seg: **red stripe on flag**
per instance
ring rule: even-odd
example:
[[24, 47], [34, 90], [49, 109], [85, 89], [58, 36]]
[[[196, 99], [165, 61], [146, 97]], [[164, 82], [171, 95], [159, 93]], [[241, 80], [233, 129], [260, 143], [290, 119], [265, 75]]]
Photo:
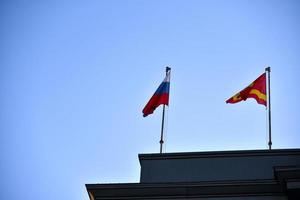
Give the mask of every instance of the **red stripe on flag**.
[[168, 105], [169, 101], [169, 93], [165, 93], [161, 94], [158, 94], [160, 95], [154, 94], [144, 108], [142, 112], [143, 112], [143, 116], [146, 117], [147, 115], [152, 114], [157, 107], [162, 104], [167, 105]]

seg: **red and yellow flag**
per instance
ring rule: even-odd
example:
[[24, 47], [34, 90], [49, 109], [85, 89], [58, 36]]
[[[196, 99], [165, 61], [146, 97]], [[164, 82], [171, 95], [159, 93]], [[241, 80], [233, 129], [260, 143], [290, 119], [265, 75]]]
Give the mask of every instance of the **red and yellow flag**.
[[227, 100], [226, 103], [237, 103], [243, 100], [245, 101], [248, 98], [254, 98], [257, 102], [258, 104], [262, 104], [266, 106], [267, 106], [267, 102], [266, 95], [267, 97], [266, 90], [266, 73], [264, 73], [261, 75], [254, 81], [248, 86], [244, 89]]

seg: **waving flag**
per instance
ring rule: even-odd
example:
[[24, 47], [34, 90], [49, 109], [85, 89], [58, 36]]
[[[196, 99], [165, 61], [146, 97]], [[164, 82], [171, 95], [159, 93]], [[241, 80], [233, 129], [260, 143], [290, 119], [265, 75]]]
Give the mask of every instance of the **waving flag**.
[[257, 78], [257, 79], [244, 89], [232, 97], [227, 100], [226, 103], [237, 103], [243, 100], [245, 101], [245, 100], [249, 98], [253, 98], [258, 102], [256, 103], [261, 104], [267, 106], [266, 91], [266, 73], [264, 73]]
[[152, 114], [157, 107], [162, 104], [164, 105], [168, 105], [169, 103], [169, 98], [170, 80], [170, 68], [167, 68], [166, 72], [166, 76], [165, 78], [153, 95], [148, 102], [144, 108], [142, 112], [144, 117], [149, 116], [147, 115]]

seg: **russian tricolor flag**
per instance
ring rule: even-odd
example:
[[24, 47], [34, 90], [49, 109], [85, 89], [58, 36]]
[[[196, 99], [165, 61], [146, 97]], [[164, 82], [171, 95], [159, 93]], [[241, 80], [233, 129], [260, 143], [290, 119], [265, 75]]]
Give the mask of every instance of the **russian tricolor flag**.
[[144, 108], [142, 112], [144, 117], [149, 116], [147, 115], [152, 114], [157, 107], [162, 104], [164, 105], [168, 105], [169, 103], [169, 99], [170, 81], [170, 68], [167, 68], [166, 72], [166, 76], [165, 78], [153, 95]]

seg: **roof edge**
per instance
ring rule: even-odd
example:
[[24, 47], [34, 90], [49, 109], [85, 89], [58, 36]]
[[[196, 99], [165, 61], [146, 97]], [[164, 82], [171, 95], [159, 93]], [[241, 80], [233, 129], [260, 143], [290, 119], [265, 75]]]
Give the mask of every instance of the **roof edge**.
[[217, 183], [203, 183], [199, 182], [193, 183], [168, 183], [150, 184], [138, 183], [116, 184], [86, 184], [86, 188], [92, 195], [96, 199], [148, 199], [152, 198], [157, 199], [172, 199], [180, 197], [185, 198], [216, 197], [220, 197], [247, 196], [251, 196], [280, 195], [278, 196], [284, 195], [284, 189], [277, 181], [273, 180], [264, 180], [260, 181], [227, 182]]
[[141, 163], [141, 160], [154, 160], [175, 159], [183, 159], [198, 158], [202, 158], [223, 157], [234, 157], [255, 156], [269, 156], [290, 155], [300, 155], [300, 148], [293, 148], [289, 149], [275, 149], [269, 150], [265, 149], [249, 150], [240, 150], [218, 151], [214, 151], [192, 152], [183, 152], [165, 153], [159, 154], [161, 153], [140, 154], [138, 156]]

